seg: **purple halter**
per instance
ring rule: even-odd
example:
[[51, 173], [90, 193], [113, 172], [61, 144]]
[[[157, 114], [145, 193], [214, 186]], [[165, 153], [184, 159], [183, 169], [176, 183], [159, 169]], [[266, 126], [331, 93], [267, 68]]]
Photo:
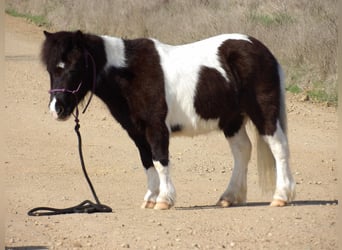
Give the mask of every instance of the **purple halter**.
[[[87, 103], [85, 107], [82, 112], [84, 114], [87, 109], [93, 96], [94, 90], [95, 92], [96, 76], [96, 67], [94, 59], [92, 55], [86, 50], [84, 53], [86, 65], [86, 68], [88, 68], [88, 56], [89, 56], [92, 62], [93, 68], [93, 86], [91, 94]], [[69, 93], [73, 94], [76, 98], [77, 99], [76, 93], [79, 91], [83, 82], [81, 81], [76, 89], [72, 90], [71, 90], [64, 88], [58, 88], [49, 90], [48, 93], [50, 94], [58, 92]], [[78, 113], [78, 109], [76, 105], [77, 111], [76, 113]]]
[[54, 93], [59, 92], [63, 92], [67, 93], [76, 94], [79, 90], [82, 84], [82, 81], [81, 81], [78, 86], [75, 90], [70, 90], [65, 88], [53, 89], [52, 89], [47, 92], [51, 94]]

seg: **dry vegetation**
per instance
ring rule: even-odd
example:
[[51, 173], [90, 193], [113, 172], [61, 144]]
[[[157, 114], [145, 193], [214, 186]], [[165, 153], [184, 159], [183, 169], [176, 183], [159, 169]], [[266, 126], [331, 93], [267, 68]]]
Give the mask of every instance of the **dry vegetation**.
[[16, 13], [23, 13], [32, 17], [44, 17], [43, 24], [49, 23], [49, 30], [73, 30], [78, 29], [99, 34], [108, 34], [125, 38], [148, 37], [154, 37], [166, 43], [177, 44], [190, 42], [218, 34], [235, 32], [249, 34], [264, 42], [273, 52], [280, 61], [284, 68], [287, 75], [287, 85], [289, 90], [295, 92], [306, 91], [311, 97], [330, 102], [337, 102], [337, 0], [291, 0], [287, 1], [279, 0], [155, 0], [54, 0], [11, 0], [6, 2], [7, 12]]

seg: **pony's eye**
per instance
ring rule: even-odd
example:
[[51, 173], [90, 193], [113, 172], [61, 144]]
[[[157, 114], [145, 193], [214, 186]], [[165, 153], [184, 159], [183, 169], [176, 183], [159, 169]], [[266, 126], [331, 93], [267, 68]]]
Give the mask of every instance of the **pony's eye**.
[[64, 69], [65, 67], [65, 63], [61, 61], [62, 62], [60, 62], [55, 66], [60, 69]]

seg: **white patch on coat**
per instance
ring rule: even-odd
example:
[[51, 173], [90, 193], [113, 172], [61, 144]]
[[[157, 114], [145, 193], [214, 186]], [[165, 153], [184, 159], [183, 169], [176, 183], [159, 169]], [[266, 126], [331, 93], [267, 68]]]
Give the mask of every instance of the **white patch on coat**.
[[165, 81], [165, 91], [168, 110], [166, 120], [166, 124], [171, 132], [171, 126], [176, 125], [181, 125], [182, 129], [181, 134], [192, 136], [201, 133], [205, 133], [218, 128], [218, 119], [213, 119], [207, 120], [201, 119], [195, 110], [194, 103], [195, 93], [201, 67], [204, 66], [216, 69], [228, 82], [229, 80], [225, 72], [220, 63], [218, 53], [218, 49], [223, 42], [230, 39], [239, 40], [243, 40], [251, 42], [246, 35], [238, 34], [226, 34], [210, 38], [190, 44], [175, 46], [165, 44], [153, 39], [156, 48], [160, 56], [161, 64], [164, 73]]
[[50, 102], [49, 107], [50, 112], [52, 115], [54, 119], [58, 119], [58, 115], [56, 109], [56, 101], [57, 103], [56, 97], [53, 97], [52, 101]]
[[105, 36], [101, 36], [102, 40], [103, 39], [105, 51], [107, 59], [106, 66], [105, 64], [105, 69], [109, 69], [108, 68], [113, 66], [118, 68], [125, 67], [126, 65], [125, 48], [123, 40], [120, 38]]
[[61, 61], [56, 65], [57, 68], [64, 69], [65, 67], [65, 62]]

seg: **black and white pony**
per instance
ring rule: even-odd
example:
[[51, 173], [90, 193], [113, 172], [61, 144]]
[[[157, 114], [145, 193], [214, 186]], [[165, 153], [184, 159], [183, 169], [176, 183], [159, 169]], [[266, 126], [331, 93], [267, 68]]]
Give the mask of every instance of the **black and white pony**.
[[51, 83], [49, 108], [53, 116], [59, 120], [65, 120], [72, 114], [75, 108], [88, 92], [92, 92], [106, 104], [113, 116], [127, 132], [139, 150], [141, 160], [147, 174], [147, 190], [142, 208], [168, 209], [175, 204], [176, 192], [170, 176], [169, 143], [169, 136], [179, 134], [192, 136], [217, 129], [222, 130], [229, 143], [234, 159], [234, 167], [230, 181], [216, 205], [227, 207], [233, 204], [246, 202], [247, 184], [247, 167], [251, 153], [251, 143], [245, 129], [246, 122], [250, 119], [256, 128], [259, 181], [264, 189], [271, 188], [275, 189], [271, 206], [284, 206], [294, 198], [295, 183], [290, 172], [283, 76], [281, 68], [274, 56], [261, 42], [252, 37], [240, 34], [223, 34], [190, 44], [175, 46], [164, 44], [154, 39], [145, 38], [132, 40], [83, 33], [80, 31], [51, 33], [44, 31], [46, 39], [43, 44], [41, 56], [50, 76]]

